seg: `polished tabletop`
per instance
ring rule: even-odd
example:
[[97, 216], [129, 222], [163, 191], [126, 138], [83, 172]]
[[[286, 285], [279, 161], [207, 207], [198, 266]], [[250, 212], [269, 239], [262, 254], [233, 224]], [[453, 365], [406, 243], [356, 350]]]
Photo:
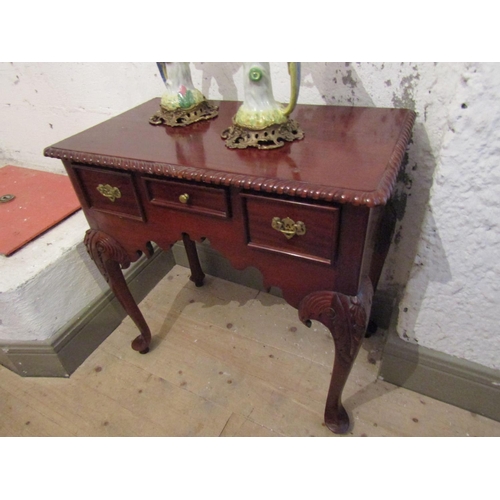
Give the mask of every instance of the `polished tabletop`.
[[276, 192], [309, 198], [368, 205], [372, 206], [385, 203], [394, 184], [410, 135], [416, 113], [405, 109], [310, 105], [297, 105], [291, 117], [298, 122], [305, 135], [304, 139], [291, 142], [276, 150], [228, 149], [221, 137], [221, 132], [232, 124], [232, 119], [241, 103], [234, 101], [211, 102], [219, 106], [219, 117], [185, 127], [153, 126], [148, 120], [159, 108], [159, 99], [155, 98], [117, 116], [53, 145], [45, 150], [45, 155], [83, 163], [96, 164], [129, 170], [136, 170], [217, 184], [233, 185], [259, 191]]

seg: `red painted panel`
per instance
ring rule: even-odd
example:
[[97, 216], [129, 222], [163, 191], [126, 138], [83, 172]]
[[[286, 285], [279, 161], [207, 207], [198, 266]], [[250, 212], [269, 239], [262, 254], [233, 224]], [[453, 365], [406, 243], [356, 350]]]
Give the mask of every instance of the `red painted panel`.
[[8, 256], [44, 232], [57, 224], [75, 212], [81, 207], [68, 176], [8, 165], [0, 168], [0, 198], [6, 195], [15, 195], [14, 200], [4, 203], [0, 202], [0, 254]]

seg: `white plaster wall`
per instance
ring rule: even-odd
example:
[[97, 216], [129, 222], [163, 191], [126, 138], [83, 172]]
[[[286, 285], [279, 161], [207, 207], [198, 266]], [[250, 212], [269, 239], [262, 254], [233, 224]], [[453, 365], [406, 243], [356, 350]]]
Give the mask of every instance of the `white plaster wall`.
[[[11, 164], [59, 173], [65, 172], [61, 162], [43, 157], [43, 148], [105, 120], [161, 92], [160, 80], [155, 81], [153, 64], [153, 76], [147, 74], [151, 64], [59, 63], [0, 63], [0, 166]], [[8, 257], [0, 256], [0, 341], [16, 342], [45, 340], [49, 338], [107, 289], [107, 285], [87, 255], [82, 240], [88, 225], [81, 211]], [[146, 83], [141, 82], [141, 71], [146, 74]], [[136, 92], [127, 84], [133, 80]], [[133, 269], [133, 264], [126, 273]]]
[[0, 341], [22, 341], [43, 340], [49, 338], [98, 296], [99, 291], [106, 290], [107, 285], [85, 254], [85, 250], [82, 240], [86, 225], [84, 214], [80, 211], [69, 219], [43, 235], [10, 257], [1, 256], [0, 265]]
[[440, 136], [434, 149], [435, 166], [434, 179], [429, 202], [426, 208], [415, 260], [407, 287], [400, 305], [399, 334], [413, 342], [494, 368], [500, 369], [500, 301], [498, 248], [500, 241], [500, 64], [463, 64], [447, 77], [451, 96]]
[[[495, 253], [499, 238], [499, 177], [497, 165], [500, 157], [499, 121], [500, 117], [500, 63], [313, 63], [302, 63], [302, 82], [299, 103], [412, 108], [417, 112], [413, 141], [409, 149], [408, 162], [397, 189], [399, 219], [393, 247], [386, 263], [380, 288], [399, 298], [399, 335], [406, 340], [500, 370], [500, 342], [498, 334], [500, 319], [498, 280], [500, 268]], [[0, 106], [1, 162], [62, 172], [61, 163], [42, 156], [43, 148], [162, 93], [163, 87], [154, 63], [1, 63], [0, 68]], [[240, 100], [243, 96], [241, 63], [192, 63], [193, 82], [208, 97], [214, 99]], [[286, 101], [290, 95], [286, 63], [271, 63], [276, 100]]]
[[61, 162], [43, 157], [43, 151], [45, 147], [103, 121], [110, 117], [126, 110], [161, 92], [161, 80], [155, 76], [156, 68], [154, 64], [138, 63], [123, 64], [119, 63], [0, 63], [0, 106], [2, 111], [0, 115], [0, 157], [4, 164], [8, 163], [62, 173], [64, 169]]

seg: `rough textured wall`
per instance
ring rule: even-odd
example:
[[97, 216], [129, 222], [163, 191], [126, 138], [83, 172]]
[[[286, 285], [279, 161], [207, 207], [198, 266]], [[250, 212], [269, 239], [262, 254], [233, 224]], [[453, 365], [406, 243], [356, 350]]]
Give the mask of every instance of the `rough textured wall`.
[[[500, 341], [497, 334], [500, 317], [498, 282], [500, 268], [494, 253], [500, 237], [498, 180], [500, 97], [500, 63], [325, 63], [302, 63], [302, 82], [299, 103], [412, 108], [418, 113], [405, 169], [397, 187], [396, 205], [399, 217], [392, 249], [385, 267], [380, 289], [390, 297], [399, 298], [398, 330], [401, 337], [409, 341], [500, 370]], [[81, 63], [59, 64], [1, 63], [0, 68], [1, 105], [0, 124], [2, 164], [11, 163], [62, 172], [60, 163], [41, 156], [44, 147], [162, 93], [162, 84], [154, 63]], [[241, 63], [192, 63], [193, 82], [210, 98], [233, 100], [243, 99]], [[286, 63], [271, 63], [276, 100], [287, 101], [290, 92]]]
[[161, 80], [154, 76], [156, 67], [143, 63], [118, 64], [114, 63], [0, 63], [0, 104], [2, 111], [0, 115], [0, 157], [3, 163], [12, 163], [22, 166], [40, 168], [55, 172], [65, 172], [62, 163], [43, 157], [44, 148], [64, 138], [79, 132], [150, 98], [161, 92]]
[[[451, 97], [442, 127], [440, 141], [431, 142], [434, 161], [434, 178], [429, 201], [423, 213], [423, 225], [416, 249], [416, 255], [404, 296], [400, 304], [399, 333], [403, 337], [431, 348], [474, 361], [496, 369], [500, 369], [500, 304], [498, 247], [500, 242], [500, 171], [500, 64], [463, 64], [456, 71], [439, 77], [432, 88], [450, 86]], [[433, 130], [428, 129], [429, 138]]]

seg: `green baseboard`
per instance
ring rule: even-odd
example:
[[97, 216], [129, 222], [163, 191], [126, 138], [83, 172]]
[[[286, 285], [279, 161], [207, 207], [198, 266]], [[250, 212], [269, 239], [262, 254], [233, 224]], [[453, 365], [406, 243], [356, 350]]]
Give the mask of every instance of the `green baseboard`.
[[388, 335], [382, 357], [379, 378], [385, 381], [487, 417], [495, 420], [500, 421], [500, 372], [478, 364], [404, 341], [391, 329]]
[[[225, 257], [211, 247], [207, 241], [197, 245], [197, 251], [202, 269], [207, 274], [254, 289], [271, 293], [280, 297], [281, 293], [278, 288], [266, 289], [263, 284], [262, 275], [259, 270], [253, 267], [249, 267], [241, 271], [234, 269]], [[182, 242], [178, 242], [171, 248], [177, 265], [189, 267], [187, 256]]]
[[[500, 372], [401, 340], [388, 321], [393, 303], [393, 296], [389, 293], [378, 295], [374, 303], [372, 318], [383, 328], [388, 328], [389, 332], [383, 353], [379, 377], [388, 382], [485, 416], [500, 421]], [[125, 316], [125, 312], [112, 293], [108, 290], [47, 341], [35, 342], [0, 343], [0, 363], [21, 376], [32, 377], [69, 377], [78, 367], [121, 322]], [[151, 259], [138, 263], [127, 279], [131, 291], [137, 302], [141, 301], [149, 292], [176, 264], [189, 267], [183, 244], [177, 242], [169, 252], [157, 251]], [[264, 290], [261, 274], [256, 268], [249, 268], [243, 271], [236, 271], [226, 259], [207, 244], [199, 244], [198, 249], [199, 258], [205, 273], [259, 290]], [[280, 289], [271, 289], [271, 293], [280, 296]]]
[[[8, 342], [0, 341], [0, 364], [20, 375], [26, 377], [69, 377], [92, 352], [112, 333], [125, 317], [126, 313], [110, 290], [104, 293], [83, 310], [71, 321], [65, 325], [50, 338], [44, 341]], [[131, 292], [138, 303], [142, 300], [153, 287], [176, 265], [172, 252], [162, 252], [158, 250], [150, 259], [139, 262], [127, 278]]]
[[[109, 289], [82, 311], [71, 321], [65, 325], [49, 339], [42, 341], [20, 342], [0, 342], [0, 364], [24, 377], [69, 377], [92, 352], [112, 333], [125, 317], [125, 312]], [[177, 264], [185, 267], [189, 265], [183, 244], [179, 242], [173, 246], [171, 251], [165, 252], [158, 250], [152, 258], [138, 263], [127, 279], [131, 291], [137, 302], [141, 301], [158, 282]], [[228, 260], [210, 246], [208, 242], [197, 245], [200, 262], [205, 273], [258, 290], [264, 291], [280, 297], [282, 291], [278, 288], [265, 289], [261, 273], [255, 268], [251, 267], [241, 271], [234, 269]], [[380, 296], [377, 305], [374, 297], [374, 309], [384, 313], [392, 307], [392, 297]], [[382, 317], [376, 317], [375, 321], [383, 328], [385, 323]]]

